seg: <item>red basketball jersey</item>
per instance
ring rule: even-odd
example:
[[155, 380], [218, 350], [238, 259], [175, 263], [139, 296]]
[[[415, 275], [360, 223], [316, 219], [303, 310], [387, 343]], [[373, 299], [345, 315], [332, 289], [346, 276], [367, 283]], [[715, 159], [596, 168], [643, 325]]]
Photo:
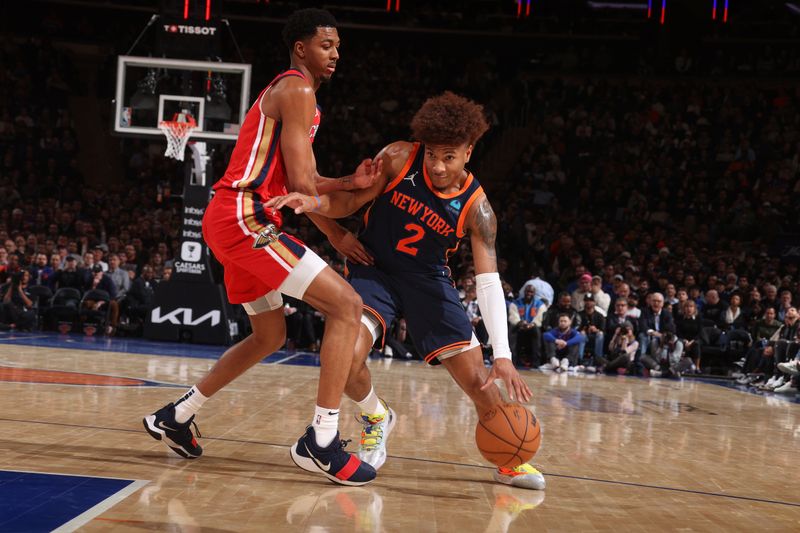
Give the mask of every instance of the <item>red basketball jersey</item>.
[[[275, 196], [287, 194], [286, 183], [286, 171], [280, 145], [281, 122], [262, 113], [260, 103], [266, 92], [281, 79], [290, 76], [298, 76], [308, 81], [300, 70], [290, 69], [278, 75], [260, 94], [246, 115], [224, 176], [213, 186], [214, 190], [229, 189], [236, 191], [246, 190], [254, 194], [254, 199], [263, 203]], [[321, 121], [321, 112], [317, 106], [309, 134], [312, 143]], [[267, 209], [262, 212], [272, 222], [280, 226], [282, 219], [280, 212]]]

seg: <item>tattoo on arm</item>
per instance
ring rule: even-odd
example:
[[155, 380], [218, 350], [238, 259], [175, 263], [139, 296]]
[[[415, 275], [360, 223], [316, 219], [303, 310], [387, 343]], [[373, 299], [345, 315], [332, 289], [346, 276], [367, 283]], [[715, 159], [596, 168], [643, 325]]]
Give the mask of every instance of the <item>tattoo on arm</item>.
[[496, 259], [495, 243], [497, 231], [497, 220], [489, 201], [485, 196], [476, 207], [473, 220], [473, 226], [485, 245], [486, 250], [492, 259]]

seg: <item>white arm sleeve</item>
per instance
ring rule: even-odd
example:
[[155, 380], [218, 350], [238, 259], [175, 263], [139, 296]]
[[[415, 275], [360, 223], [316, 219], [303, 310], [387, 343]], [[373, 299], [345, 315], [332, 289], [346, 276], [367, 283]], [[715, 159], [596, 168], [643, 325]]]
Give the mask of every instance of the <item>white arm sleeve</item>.
[[508, 314], [507, 315], [508, 323], [512, 328], [516, 326], [521, 320], [517, 306], [512, 303], [507, 305]]
[[508, 318], [506, 304], [502, 289], [499, 272], [479, 274], [475, 276], [478, 305], [493, 348], [493, 357], [511, 359], [511, 353], [508, 340]]

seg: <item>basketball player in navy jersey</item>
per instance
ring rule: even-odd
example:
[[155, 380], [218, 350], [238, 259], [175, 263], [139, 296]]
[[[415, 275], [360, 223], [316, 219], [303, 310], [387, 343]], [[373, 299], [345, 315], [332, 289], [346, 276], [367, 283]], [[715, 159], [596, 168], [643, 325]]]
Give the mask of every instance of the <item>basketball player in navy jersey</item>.
[[[507, 334], [506, 306], [497, 269], [495, 242], [497, 222], [491, 206], [478, 181], [465, 167], [479, 138], [488, 128], [481, 105], [449, 92], [426, 101], [411, 122], [412, 133], [419, 142], [393, 142], [376, 156], [384, 165], [375, 185], [356, 192], [334, 192], [317, 198], [295, 192], [269, 201], [266, 206], [278, 209], [286, 205], [298, 213], [314, 211], [332, 218], [346, 217], [371, 200], [365, 216], [365, 227], [358, 238], [374, 257], [374, 265], [350, 264], [349, 280], [363, 300], [364, 309], [356, 353], [345, 392], [360, 405], [363, 424], [359, 457], [379, 469], [386, 459], [386, 440], [395, 422], [395, 414], [375, 393], [365, 361], [374, 343], [382, 341], [394, 317], [403, 315], [416, 347], [429, 364], [443, 364], [461, 388], [471, 397], [479, 414], [503, 400], [494, 380], [503, 380], [510, 397], [527, 403], [532, 393], [512, 364]], [[461, 303], [446, 262], [468, 234], [475, 265], [478, 303], [493, 346], [494, 362], [490, 371], [484, 366], [481, 348]], [[541, 490], [546, 485], [542, 474], [526, 463], [516, 468], [495, 470], [494, 479], [510, 485]]]

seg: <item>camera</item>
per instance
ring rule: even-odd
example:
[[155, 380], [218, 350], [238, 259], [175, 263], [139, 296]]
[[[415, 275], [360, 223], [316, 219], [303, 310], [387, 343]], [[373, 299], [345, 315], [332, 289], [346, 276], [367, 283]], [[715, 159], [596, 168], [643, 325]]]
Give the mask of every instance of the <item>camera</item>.
[[11, 284], [14, 286], [18, 286], [21, 284], [23, 277], [23, 272], [17, 272], [11, 275]]

